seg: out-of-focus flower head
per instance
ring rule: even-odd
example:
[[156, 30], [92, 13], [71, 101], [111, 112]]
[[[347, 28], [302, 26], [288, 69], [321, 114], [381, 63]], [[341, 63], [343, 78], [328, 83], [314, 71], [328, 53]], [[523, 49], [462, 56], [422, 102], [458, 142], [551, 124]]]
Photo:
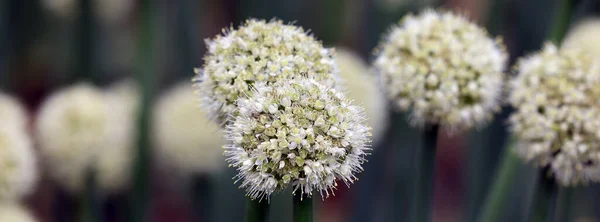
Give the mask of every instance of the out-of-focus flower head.
[[[130, 13], [133, 9], [136, 1], [132, 0], [90, 0], [92, 3], [94, 15], [99, 17], [105, 24], [114, 24], [124, 20]], [[56, 15], [63, 18], [74, 18], [79, 13], [81, 0], [41, 0], [46, 9]]]
[[155, 152], [156, 158], [163, 166], [173, 170], [183, 176], [188, 176], [194, 174], [202, 174], [211, 173], [223, 167], [224, 166], [223, 149], [221, 148], [225, 143], [222, 133], [222, 129], [214, 122], [210, 120], [207, 116], [198, 106], [191, 84], [187, 83], [181, 83], [163, 94], [155, 105], [153, 115], [153, 137], [155, 140], [156, 148]]
[[201, 99], [202, 105], [211, 118], [215, 118], [223, 122], [236, 111], [236, 100], [250, 95], [252, 86], [258, 83], [270, 84], [281, 80], [298, 78], [303, 76], [312, 78], [327, 86], [333, 86], [335, 82], [336, 69], [333, 57], [334, 51], [324, 48], [320, 42], [299, 27], [291, 25], [286, 25], [280, 20], [263, 21], [251, 19], [237, 29], [224, 30], [222, 35], [206, 41], [208, 51], [204, 59], [205, 63], [203, 69], [196, 69], [195, 86]]
[[140, 98], [137, 84], [132, 80], [126, 80], [113, 85], [105, 92], [106, 100], [110, 108], [108, 123], [109, 130], [105, 145], [98, 151], [94, 167], [99, 187], [105, 191], [111, 192], [120, 191], [128, 187], [130, 183], [132, 175], [135, 150], [134, 148], [137, 137], [137, 130], [135, 123], [138, 116]]
[[7, 222], [34, 222], [38, 221], [32, 215], [26, 208], [16, 203], [10, 202], [4, 202], [0, 203], [0, 221]]
[[255, 92], [252, 97], [238, 100], [239, 114], [226, 129], [226, 139], [232, 143], [226, 146], [225, 154], [230, 165], [238, 169], [237, 179], [242, 181], [240, 186], [246, 188], [248, 196], [254, 199], [268, 198], [273, 192], [280, 191], [291, 184], [295, 192], [299, 191], [303, 195], [312, 195], [314, 191], [319, 192], [325, 199], [337, 186], [336, 180], [340, 180], [348, 185], [357, 179], [355, 174], [362, 171], [362, 164], [368, 148], [370, 128], [364, 125], [365, 115], [362, 108], [351, 104], [341, 93], [312, 79], [299, 78], [280, 82], [270, 85], [259, 83], [255, 84]]
[[592, 181], [600, 181], [600, 114], [600, 63], [590, 55], [579, 51], [565, 50], [558, 50], [554, 45], [547, 43], [541, 51], [519, 60], [517, 64], [518, 74], [510, 83], [510, 92], [509, 101], [516, 111], [510, 116], [511, 129], [519, 140], [518, 152], [525, 159], [532, 162], [540, 167], [548, 167], [558, 182], [564, 186], [582, 184]]
[[499, 98], [502, 92], [503, 84], [503, 72], [508, 58], [501, 41], [492, 39], [485, 30], [461, 16], [450, 12], [440, 12], [432, 10], [426, 10], [417, 15], [408, 15], [403, 18], [398, 26], [393, 27], [385, 37], [378, 49], [374, 65], [380, 75], [386, 94], [396, 107], [404, 111], [410, 111], [411, 122], [416, 125], [421, 126], [428, 123], [449, 127], [451, 131], [458, 130], [465, 130], [485, 124], [493, 117], [493, 113], [499, 109]]
[[108, 131], [109, 110], [103, 92], [93, 86], [85, 83], [80, 83], [58, 91], [51, 96], [43, 103], [38, 115], [36, 132], [42, 155], [47, 163], [50, 175], [55, 181], [69, 190], [76, 192], [82, 189], [86, 172], [90, 169], [91, 164], [98, 150], [105, 147]]
[[373, 135], [372, 140], [376, 141], [381, 137], [388, 125], [387, 106], [387, 102], [384, 94], [379, 88], [376, 77], [372, 75], [372, 70], [370, 70], [365, 61], [361, 59], [358, 55], [351, 51], [344, 49], [337, 48], [335, 58], [337, 63], [340, 68], [340, 75], [344, 88], [348, 91], [347, 93], [348, 99], [354, 100], [354, 103], [362, 106], [365, 108], [367, 119], [367, 125], [373, 128], [372, 133]]
[[36, 157], [34, 153], [32, 143], [25, 125], [26, 119], [23, 107], [16, 100], [9, 96], [4, 94], [0, 94], [0, 120], [3, 124], [0, 127], [0, 201], [16, 201], [31, 192], [35, 185], [38, 174], [36, 166]]
[[561, 48], [567, 49], [580, 50], [590, 54], [597, 57], [600, 57], [600, 44], [598, 44], [598, 40], [600, 37], [600, 18], [597, 17], [593, 18], [586, 19], [578, 23], [573, 29], [569, 31], [565, 39], [562, 44]]

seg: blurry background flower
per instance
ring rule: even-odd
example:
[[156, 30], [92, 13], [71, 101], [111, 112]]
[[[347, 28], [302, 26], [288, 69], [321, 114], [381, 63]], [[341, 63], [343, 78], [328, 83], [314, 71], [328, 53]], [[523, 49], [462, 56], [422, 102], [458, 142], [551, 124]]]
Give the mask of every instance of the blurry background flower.
[[0, 127], [0, 201], [17, 201], [30, 193], [35, 186], [38, 176], [36, 165], [36, 158], [33, 148], [32, 143], [25, 125], [27, 123], [23, 107], [14, 99], [5, 94], [0, 94], [0, 121], [2, 124]]
[[99, 188], [105, 191], [110, 192], [120, 191], [130, 185], [133, 162], [135, 158], [134, 153], [134, 148], [137, 137], [137, 130], [134, 126], [138, 116], [139, 97], [139, 90], [137, 85], [133, 80], [129, 79], [110, 86], [105, 93], [107, 103], [110, 109], [108, 123], [108, 136], [105, 144], [98, 151], [94, 164], [94, 168], [97, 175], [97, 179]]
[[251, 94], [252, 85], [258, 83], [272, 83], [280, 80], [296, 78], [303, 76], [313, 78], [328, 86], [333, 86], [335, 83], [334, 79], [337, 72], [334, 62], [332, 51], [323, 47], [321, 43], [301, 28], [293, 25], [284, 25], [283, 21], [277, 20], [266, 21], [251, 19], [237, 29], [224, 30], [223, 34], [206, 41], [207, 51], [204, 67], [196, 70], [197, 75], [195, 79], [195, 85], [199, 92], [203, 108], [213, 118], [218, 118], [220, 122], [235, 112], [235, 103], [238, 98], [245, 97]]
[[597, 57], [600, 57], [600, 44], [598, 44], [598, 40], [600, 37], [600, 18], [596, 17], [587, 18], [581, 21], [574, 26], [568, 33], [561, 47], [567, 49], [575, 49], [584, 51], [592, 54]]
[[0, 202], [0, 221], [7, 222], [35, 222], [37, 221], [26, 208], [17, 203], [5, 202]]
[[589, 183], [591, 181], [600, 181], [600, 118], [600, 87], [600, 66], [595, 58], [579, 51], [560, 50], [548, 42], [541, 51], [519, 60], [517, 64], [518, 74], [510, 83], [510, 92], [509, 101], [516, 110], [510, 117], [511, 128], [519, 140], [518, 152], [525, 159], [542, 168], [549, 167], [557, 182], [565, 186]]
[[[94, 8], [94, 14], [100, 18], [104, 23], [109, 24], [113, 24], [124, 20], [132, 11], [135, 5], [136, 1], [134, 0], [91, 0], [93, 4]], [[79, 5], [81, 0], [42, 0], [42, 2], [45, 6], [47, 10], [59, 17], [72, 19], [74, 15], [79, 12]]]
[[103, 93], [97, 88], [86, 83], [80, 83], [55, 92], [43, 103], [37, 118], [36, 134], [42, 155], [45, 160], [49, 173], [55, 182], [74, 192], [80, 191], [83, 187], [84, 177], [98, 150], [104, 148], [108, 133], [109, 110]]
[[360, 107], [351, 105], [344, 95], [329, 87], [307, 78], [297, 78], [292, 80], [285, 80], [269, 85], [262, 83], [254, 84], [255, 91], [252, 97], [238, 100], [239, 114], [226, 129], [226, 138], [231, 143], [226, 146], [225, 154], [230, 165], [238, 169], [237, 178], [242, 181], [240, 186], [245, 188], [249, 197], [253, 199], [269, 198], [273, 192], [281, 191], [292, 184], [295, 195], [312, 195], [314, 190], [326, 199], [337, 187], [336, 180], [341, 180], [348, 186], [358, 178], [354, 175], [363, 171], [362, 164], [368, 150], [370, 129], [364, 125], [364, 110]]
[[380, 76], [387, 95], [394, 105], [401, 110], [410, 110], [411, 122], [420, 126], [427, 123], [438, 123], [453, 130], [463, 130], [483, 125], [493, 117], [493, 113], [499, 109], [499, 102], [503, 84], [503, 73], [507, 60], [507, 55], [501, 42], [490, 38], [485, 30], [461, 16], [450, 12], [438, 12], [431, 10], [426, 10], [417, 15], [407, 15], [400, 22], [399, 26], [393, 27], [383, 40], [377, 51], [377, 57], [374, 64]]
[[335, 58], [340, 71], [341, 82], [344, 88], [347, 92], [348, 99], [353, 100], [353, 103], [364, 107], [367, 119], [367, 125], [372, 128], [372, 139], [376, 142], [381, 138], [388, 125], [387, 101], [377, 82], [377, 79], [372, 70], [370, 70], [365, 61], [356, 54], [348, 49], [342, 48], [336, 48], [336, 54]]
[[225, 142], [219, 126], [208, 118], [198, 106], [197, 101], [197, 97], [194, 93], [190, 83], [185, 82], [177, 85], [163, 94], [159, 99], [155, 105], [153, 113], [153, 137], [155, 144], [155, 158], [162, 167], [166, 167], [170, 172], [180, 176], [194, 176], [194, 174], [208, 174], [213, 173], [225, 165], [222, 146]]

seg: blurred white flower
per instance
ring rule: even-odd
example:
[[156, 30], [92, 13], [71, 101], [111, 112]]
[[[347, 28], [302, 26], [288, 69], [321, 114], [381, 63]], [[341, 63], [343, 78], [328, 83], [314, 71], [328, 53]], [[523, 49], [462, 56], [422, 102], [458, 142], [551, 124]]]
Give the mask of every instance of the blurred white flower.
[[593, 18], [586, 19], [580, 22], [572, 29], [568, 33], [562, 44], [561, 48], [568, 49], [582, 50], [593, 55], [593, 56], [600, 57], [600, 44], [598, 44], [598, 40], [600, 37], [600, 18], [595, 17]]
[[73, 16], [75, 11], [78, 6], [76, 0], [42, 0], [41, 2], [46, 8], [49, 11], [60, 17], [71, 17]]
[[25, 125], [26, 119], [23, 107], [14, 99], [5, 94], [0, 94], [0, 120], [3, 124], [0, 127], [0, 201], [5, 201], [9, 200], [16, 201], [30, 193], [33, 189], [37, 180], [38, 173], [36, 166], [36, 157], [33, 148], [32, 143]]
[[4, 202], [0, 203], [0, 221], [7, 222], [34, 222], [38, 221], [33, 216], [26, 208], [17, 203], [9, 202]]
[[223, 30], [223, 34], [205, 42], [209, 51], [205, 57], [205, 63], [203, 69], [196, 69], [195, 86], [199, 93], [203, 108], [207, 111], [211, 118], [215, 118], [222, 122], [236, 111], [235, 102], [240, 98], [249, 96], [253, 85], [259, 83], [265, 83], [269, 84], [286, 79], [298, 78], [302, 76], [310, 77], [328, 86], [333, 86], [335, 82], [336, 69], [332, 50], [324, 48], [320, 42], [299, 27], [291, 25], [284, 25], [282, 21], [274, 20], [267, 22], [263, 20], [249, 20], [237, 29]]
[[337, 186], [336, 180], [341, 180], [348, 185], [358, 179], [355, 175], [363, 170], [361, 165], [368, 150], [370, 128], [364, 125], [365, 115], [361, 107], [351, 105], [341, 93], [312, 79], [299, 78], [282, 81], [275, 84], [256, 83], [254, 96], [238, 100], [239, 114], [226, 129], [226, 138], [231, 144], [225, 146], [225, 154], [230, 165], [238, 169], [237, 179], [242, 181], [240, 186], [246, 188], [248, 196], [254, 199], [268, 198], [274, 192], [282, 190], [290, 184], [294, 187], [294, 192], [298, 191], [309, 196], [316, 190], [325, 199]]
[[397, 108], [404, 111], [410, 110], [411, 122], [416, 125], [421, 126], [427, 123], [436, 124], [449, 127], [451, 131], [458, 130], [464, 130], [483, 125], [493, 117], [493, 113], [499, 109], [499, 100], [503, 86], [503, 72], [508, 57], [501, 42], [490, 38], [485, 30], [461, 16], [450, 12], [439, 12], [431, 10], [426, 10], [418, 15], [408, 15], [403, 18], [398, 26], [392, 28], [379, 47], [374, 65], [381, 78], [387, 95]]
[[25, 131], [27, 130], [28, 120], [27, 113], [24, 108], [22, 104], [16, 99], [1, 92], [0, 93], [0, 120], [2, 120], [3, 125], [19, 128], [18, 129]]
[[49, 173], [54, 180], [69, 190], [76, 192], [82, 189], [85, 176], [97, 151], [105, 146], [108, 133], [109, 110], [103, 93], [94, 86], [83, 83], [60, 90], [49, 97], [42, 105], [38, 115], [36, 132], [42, 155], [45, 159]]
[[108, 88], [105, 94], [107, 103], [110, 108], [108, 123], [109, 130], [105, 145], [98, 151], [94, 167], [99, 188], [105, 191], [112, 192], [121, 191], [130, 185], [135, 154], [135, 148], [138, 132], [135, 124], [138, 116], [140, 98], [137, 84], [132, 80], [126, 80], [117, 83]]
[[370, 70], [365, 61], [361, 59], [358, 55], [351, 51], [337, 48], [335, 58], [340, 71], [341, 82], [347, 91], [348, 100], [349, 99], [353, 100], [355, 104], [363, 106], [365, 108], [367, 119], [367, 125], [373, 128], [372, 133], [373, 135], [372, 140], [377, 141], [382, 136], [388, 125], [387, 102], [385, 96], [379, 87], [376, 77], [372, 75], [372, 70]]
[[191, 84], [187, 83], [181, 83], [163, 94], [155, 105], [153, 113], [153, 138], [155, 141], [155, 155], [160, 164], [184, 176], [188, 176], [194, 174], [200, 174], [211, 173], [224, 166], [223, 148], [221, 148], [225, 143], [220, 127], [214, 122], [207, 118], [206, 114], [199, 108]]
[[600, 63], [590, 55], [578, 51], [568, 50], [558, 50], [554, 45], [547, 43], [540, 52], [521, 59], [517, 63], [518, 75], [510, 81], [510, 90], [509, 101], [516, 111], [510, 116], [511, 130], [519, 139], [518, 153], [524, 158], [540, 167], [549, 167], [554, 176], [559, 183], [566, 186], [581, 184], [585, 184], [591, 181], [600, 181], [600, 86]]

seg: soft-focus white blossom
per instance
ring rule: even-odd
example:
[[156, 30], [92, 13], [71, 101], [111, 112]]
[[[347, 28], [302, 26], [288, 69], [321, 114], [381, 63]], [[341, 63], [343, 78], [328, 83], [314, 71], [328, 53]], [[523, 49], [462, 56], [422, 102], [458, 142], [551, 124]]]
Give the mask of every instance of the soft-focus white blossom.
[[26, 127], [26, 115], [23, 107], [16, 100], [5, 94], [0, 94], [0, 121], [2, 124], [0, 127], [0, 201], [16, 201], [30, 193], [34, 187], [37, 180], [38, 173], [36, 166], [36, 159], [31, 140]]
[[[136, 1], [132, 0], [90, 0], [92, 3], [93, 11], [94, 15], [106, 24], [113, 24], [122, 21], [132, 14]], [[42, 0], [42, 3], [46, 8], [50, 12], [57, 16], [65, 18], [74, 18], [80, 10], [81, 0]]]
[[503, 73], [507, 59], [507, 55], [501, 42], [490, 37], [485, 30], [461, 16], [450, 12], [439, 12], [431, 10], [426, 10], [417, 15], [408, 15], [403, 18], [398, 26], [393, 27], [385, 37], [379, 47], [374, 65], [378, 72], [388, 97], [398, 109], [409, 111], [412, 123], [421, 126], [427, 123], [434, 124], [440, 124], [454, 130], [464, 130], [483, 125], [493, 117], [493, 113], [499, 109], [499, 99], [503, 86]]
[[511, 129], [519, 139], [518, 153], [525, 159], [532, 162], [540, 167], [548, 167], [558, 182], [563, 185], [585, 184], [591, 181], [600, 181], [600, 86], [600, 65], [594, 57], [579, 51], [558, 50], [554, 45], [547, 43], [541, 51], [519, 60], [517, 64], [518, 74], [510, 83], [510, 92], [509, 101], [516, 111], [510, 116]]
[[215, 118], [222, 122], [236, 111], [235, 103], [238, 98], [247, 97], [251, 92], [251, 88], [254, 84], [261, 83], [271, 84], [280, 80], [298, 78], [302, 76], [310, 77], [328, 86], [333, 86], [335, 82], [336, 69], [333, 57], [334, 51], [324, 48], [321, 43], [301, 28], [293, 25], [285, 25], [282, 21], [274, 20], [267, 22], [263, 20], [249, 20], [237, 29], [223, 30], [223, 34], [206, 41], [208, 51], [205, 57], [205, 63], [203, 69], [196, 69], [195, 86], [199, 93], [203, 108], [207, 111], [211, 118]]
[[225, 143], [220, 127], [215, 122], [211, 121], [203, 111], [198, 106], [191, 84], [187, 83], [183, 83], [176, 86], [163, 94], [155, 105], [153, 113], [153, 138], [155, 141], [155, 155], [157, 160], [166, 167], [173, 170], [183, 176], [194, 174], [198, 174], [211, 173], [224, 166], [224, 160], [222, 147]]
[[97, 151], [105, 146], [108, 133], [109, 110], [103, 93], [93, 85], [82, 83], [54, 92], [43, 104], [38, 114], [36, 130], [37, 141], [51, 177], [58, 183], [70, 190], [76, 192], [82, 189], [85, 176]]
[[33, 216], [26, 208], [22, 206], [17, 203], [7, 202], [3, 202], [1, 203], [0, 204], [0, 221], [5, 222], [34, 222], [38, 221]]
[[28, 123], [27, 113], [24, 108], [22, 104], [16, 99], [1, 92], [0, 93], [0, 120], [2, 120], [3, 125], [10, 125], [11, 127], [15, 127], [26, 132]]
[[106, 100], [110, 109], [108, 123], [109, 131], [105, 143], [102, 148], [98, 150], [94, 164], [94, 168], [99, 188], [105, 191], [111, 192], [120, 191], [129, 186], [131, 181], [133, 165], [135, 158], [135, 147], [138, 135], [136, 125], [138, 116], [140, 96], [137, 84], [132, 80], [126, 80], [113, 85], [105, 92]]
[[592, 18], [586, 19], [578, 23], [568, 33], [562, 44], [561, 48], [568, 49], [580, 50], [593, 55], [593, 56], [600, 57], [600, 44], [598, 44], [598, 40], [600, 37], [600, 18], [596, 17]]
[[246, 188], [248, 196], [254, 199], [268, 198], [273, 192], [280, 191], [291, 184], [294, 188], [294, 192], [311, 196], [315, 190], [324, 198], [329, 196], [337, 186], [336, 179], [348, 185], [358, 179], [355, 175], [363, 170], [361, 165], [368, 150], [370, 129], [364, 125], [365, 115], [362, 108], [351, 104], [341, 93], [312, 79], [298, 78], [298, 79], [282, 81], [271, 85], [260, 83], [255, 84], [255, 92], [252, 97], [238, 100], [239, 114], [226, 129], [226, 139], [232, 143], [226, 146], [225, 154], [230, 165], [238, 169], [237, 179], [241, 181], [241, 187]]
[[377, 79], [367, 65], [365, 61], [361, 59], [358, 55], [351, 51], [337, 48], [335, 58], [340, 70], [340, 76], [344, 87], [347, 91], [348, 100], [349, 99], [353, 100], [353, 103], [364, 107], [367, 118], [367, 125], [372, 127], [372, 140], [376, 141], [382, 136], [388, 125], [387, 102], [385, 96], [378, 86]]

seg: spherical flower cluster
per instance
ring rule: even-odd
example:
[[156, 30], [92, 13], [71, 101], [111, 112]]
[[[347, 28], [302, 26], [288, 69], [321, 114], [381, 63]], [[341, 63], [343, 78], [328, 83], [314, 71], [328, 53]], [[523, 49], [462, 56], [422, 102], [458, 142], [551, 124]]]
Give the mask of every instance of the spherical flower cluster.
[[0, 120], [3, 124], [0, 127], [0, 200], [17, 200], [30, 193], [34, 186], [37, 179], [36, 159], [31, 141], [26, 128], [26, 123], [24, 110], [17, 101], [6, 95], [0, 94]]
[[195, 98], [191, 84], [180, 84], [163, 94], [154, 107], [154, 115], [153, 119], [154, 126], [153, 133], [156, 145], [155, 149], [156, 158], [161, 165], [176, 172], [181, 176], [189, 176], [195, 173], [201, 174], [213, 172], [224, 166], [223, 150], [221, 148], [225, 143], [221, 128], [217, 124], [210, 120], [194, 102]]
[[35, 222], [37, 221], [26, 208], [18, 204], [5, 202], [6, 203], [0, 203], [0, 221], [7, 222]]
[[237, 29], [230, 29], [214, 39], [206, 41], [208, 52], [205, 58], [204, 68], [196, 70], [197, 76], [193, 79], [197, 82], [195, 85], [201, 98], [203, 106], [211, 117], [223, 121], [236, 111], [236, 102], [238, 98], [250, 96], [252, 85], [259, 83], [265, 83], [269, 84], [283, 80], [298, 78], [303, 76], [312, 78], [328, 86], [334, 86], [336, 69], [333, 57], [333, 51], [325, 48], [302, 28], [291, 25], [284, 25], [282, 21], [274, 20], [267, 22], [263, 20], [250, 20]]
[[337, 63], [340, 68], [340, 76], [345, 87], [348, 91], [347, 94], [349, 99], [354, 100], [354, 103], [362, 106], [365, 108], [367, 119], [367, 125], [373, 128], [372, 133], [372, 140], [376, 141], [382, 136], [388, 125], [387, 106], [386, 98], [378, 86], [377, 79], [372, 75], [372, 71], [367, 66], [366, 62], [353, 52], [348, 50], [337, 48], [335, 58]]
[[546, 44], [541, 52], [529, 56], [518, 61], [518, 74], [510, 83], [510, 92], [509, 101], [516, 110], [510, 117], [511, 128], [513, 132], [519, 139], [518, 151], [522, 157], [541, 167], [548, 167], [558, 182], [565, 186], [591, 182], [600, 180], [600, 115], [600, 64], [592, 57], [579, 51], [559, 50], [552, 44]]
[[461, 16], [448, 12], [438, 12], [431, 10], [427, 10], [416, 16], [409, 15], [402, 19], [400, 25], [391, 29], [380, 46], [374, 65], [379, 73], [387, 95], [398, 109], [410, 111], [412, 123], [418, 125], [429, 124], [440, 124], [454, 130], [464, 130], [481, 125], [490, 120], [494, 111], [499, 110], [499, 99], [503, 86], [503, 72], [507, 58], [502, 42], [490, 38], [485, 30]]
[[600, 46], [598, 43], [598, 39], [600, 36], [600, 18], [590, 18], [592, 19], [587, 19], [580, 22], [571, 30], [570, 30], [562, 44], [561, 48], [567, 49], [580, 50], [593, 55], [593, 56], [600, 57]]
[[357, 179], [354, 174], [362, 171], [361, 165], [368, 150], [368, 138], [370, 129], [362, 123], [365, 119], [363, 108], [353, 105], [340, 93], [311, 79], [301, 78], [282, 82], [269, 86], [263, 82], [255, 84], [255, 92], [252, 97], [238, 100], [239, 114], [226, 128], [226, 137], [232, 144], [225, 146], [225, 154], [230, 165], [239, 168], [237, 178], [242, 181], [240, 186], [246, 188], [248, 196], [254, 199], [263, 199], [276, 191], [280, 191], [290, 184], [303, 195], [312, 195], [314, 190], [318, 191], [323, 197], [327, 197], [337, 185], [336, 180], [340, 180], [348, 185]]
[[106, 100], [111, 110], [108, 117], [108, 136], [102, 148], [98, 150], [94, 165], [98, 186], [102, 190], [108, 192], [113, 192], [120, 191], [127, 187], [130, 183], [134, 159], [135, 143], [138, 135], [135, 123], [137, 119], [140, 99], [138, 86], [131, 79], [114, 84], [105, 93]]
[[[127, 17], [135, 6], [135, 1], [131, 0], [92, 0], [94, 15], [97, 15], [104, 22], [109, 24], [114, 23], [121, 21]], [[49, 11], [60, 17], [67, 18], [72, 18], [78, 14], [75, 13], [79, 13], [79, 9], [81, 2], [80, 0], [43, 0], [42, 3], [46, 8]]]
[[72, 191], [79, 191], [82, 187], [85, 174], [90, 168], [90, 163], [93, 159], [98, 149], [103, 148], [108, 134], [108, 128], [109, 110], [102, 91], [88, 84], [79, 84], [60, 90], [54, 94], [43, 103], [38, 115], [36, 132], [42, 155], [46, 160], [51, 177], [57, 182]]

